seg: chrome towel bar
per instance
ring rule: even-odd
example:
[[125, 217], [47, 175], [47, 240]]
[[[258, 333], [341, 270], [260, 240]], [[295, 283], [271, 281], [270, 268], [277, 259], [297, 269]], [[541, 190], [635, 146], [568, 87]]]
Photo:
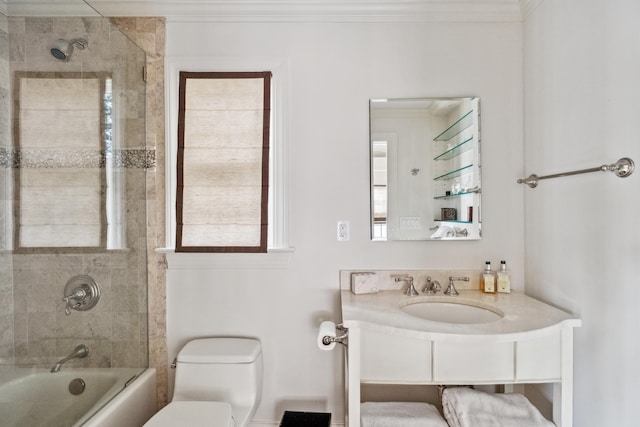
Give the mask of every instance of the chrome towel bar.
[[614, 172], [617, 176], [622, 178], [627, 177], [632, 174], [635, 166], [633, 160], [627, 157], [623, 157], [615, 163], [607, 165], [607, 164], [597, 167], [573, 171], [540, 176], [533, 174], [524, 179], [518, 179], [517, 183], [522, 184], [526, 184], [531, 188], [536, 188], [539, 180], [561, 177], [580, 174], [601, 171], [609, 171]]

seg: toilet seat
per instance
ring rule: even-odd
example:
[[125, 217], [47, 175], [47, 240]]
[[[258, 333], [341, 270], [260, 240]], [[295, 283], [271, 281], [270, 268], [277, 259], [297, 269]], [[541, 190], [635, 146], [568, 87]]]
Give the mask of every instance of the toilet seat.
[[144, 425], [144, 427], [171, 427], [178, 426], [201, 427], [234, 427], [234, 422], [232, 416], [232, 409], [230, 404], [226, 402], [198, 401], [175, 401], [170, 403], [158, 412], [148, 421]]

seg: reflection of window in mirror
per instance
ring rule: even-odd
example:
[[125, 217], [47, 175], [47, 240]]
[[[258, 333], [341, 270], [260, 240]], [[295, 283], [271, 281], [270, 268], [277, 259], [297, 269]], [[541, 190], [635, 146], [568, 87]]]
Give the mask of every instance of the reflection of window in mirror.
[[399, 192], [394, 189], [394, 184], [397, 188], [398, 176], [398, 168], [397, 164], [398, 154], [398, 134], [394, 132], [376, 132], [371, 134], [371, 205], [372, 223], [371, 236], [372, 240], [388, 240], [398, 223], [399, 218], [393, 214], [395, 205], [397, 207]]
[[108, 245], [107, 219], [115, 223], [115, 192], [113, 178], [108, 176], [105, 164], [105, 153], [111, 153], [111, 79], [104, 73], [16, 72], [14, 140], [20, 155], [20, 166], [16, 170], [17, 223], [15, 236], [17, 248], [105, 248], [124, 238], [116, 238], [112, 230]]

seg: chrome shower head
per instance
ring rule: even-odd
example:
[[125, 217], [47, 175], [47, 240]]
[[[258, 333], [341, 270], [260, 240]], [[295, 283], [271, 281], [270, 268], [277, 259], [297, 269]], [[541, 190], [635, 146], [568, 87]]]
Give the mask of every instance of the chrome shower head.
[[83, 50], [88, 46], [88, 41], [83, 38], [78, 38], [68, 41], [63, 39], [59, 39], [52, 43], [49, 48], [51, 54], [54, 58], [58, 60], [67, 62], [69, 61], [74, 50], [74, 45], [78, 47], [78, 49]]

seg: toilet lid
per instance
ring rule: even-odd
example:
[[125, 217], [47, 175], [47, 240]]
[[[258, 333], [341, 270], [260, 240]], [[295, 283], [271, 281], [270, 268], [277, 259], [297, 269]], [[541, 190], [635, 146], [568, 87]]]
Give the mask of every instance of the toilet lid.
[[144, 424], [144, 427], [173, 427], [178, 426], [201, 427], [233, 427], [234, 425], [230, 404], [225, 402], [197, 401], [176, 401], [170, 403], [153, 416], [148, 422]]
[[207, 338], [195, 339], [187, 343], [178, 354], [177, 358], [177, 362], [183, 363], [224, 364], [253, 363], [257, 359], [261, 352], [261, 346], [259, 340], [248, 338], [225, 338], [218, 337], [214, 338]]

